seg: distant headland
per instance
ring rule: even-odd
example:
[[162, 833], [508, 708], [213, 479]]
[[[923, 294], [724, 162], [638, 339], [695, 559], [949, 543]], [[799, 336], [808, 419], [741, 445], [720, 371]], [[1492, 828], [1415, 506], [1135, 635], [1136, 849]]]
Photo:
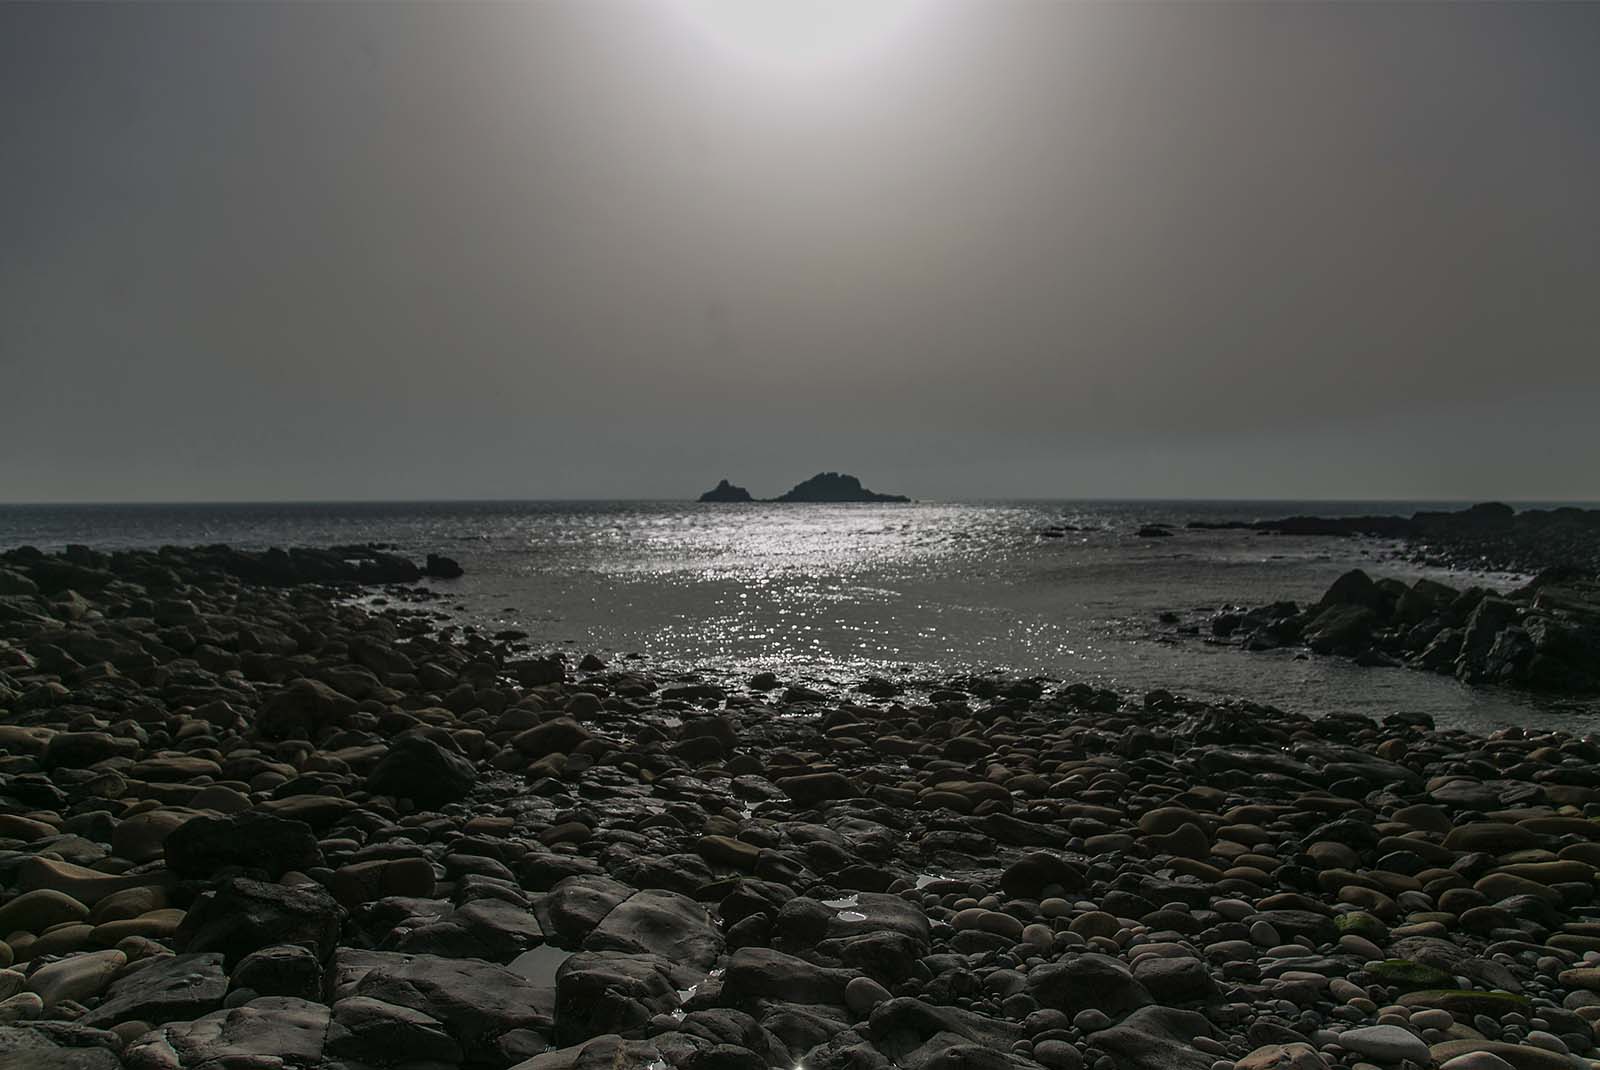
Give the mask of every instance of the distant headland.
[[[823, 472], [801, 482], [779, 497], [767, 501], [790, 503], [830, 503], [863, 502], [904, 503], [911, 501], [907, 496], [874, 492], [864, 487], [856, 476], [834, 472]], [[726, 479], [722, 479], [717, 486], [698, 497], [700, 502], [722, 503], [755, 501], [746, 489], [732, 484]]]

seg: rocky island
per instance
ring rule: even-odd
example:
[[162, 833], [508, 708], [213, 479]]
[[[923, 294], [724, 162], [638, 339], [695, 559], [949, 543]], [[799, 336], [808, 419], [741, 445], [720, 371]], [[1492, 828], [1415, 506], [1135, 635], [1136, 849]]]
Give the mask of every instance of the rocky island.
[[[445, 622], [405, 559], [373, 549], [252, 553], [209, 547], [125, 553], [10, 551], [0, 567], [0, 1065], [57, 1070], [212, 1070], [223, 1067], [575, 1070], [591, 1067], [987, 1070], [1331, 1070], [1361, 1066], [1469, 1070], [1584, 1070], [1594, 1065], [1599, 1016], [1600, 745], [1570, 734], [1513, 728], [1485, 737], [1438, 729], [1423, 715], [1302, 717], [1270, 707], [987, 674], [819, 688], [767, 671], [746, 679], [564, 657]], [[1354, 579], [1341, 598], [1372, 599]]]
[[[764, 501], [784, 503], [846, 503], [861, 502], [906, 503], [912, 500], [906, 496], [878, 493], [865, 488], [856, 476], [834, 472], [822, 472], [800, 483], [784, 494]], [[744, 488], [732, 485], [724, 478], [715, 488], [701, 495], [698, 502], [745, 502], [753, 500]]]
[[753, 498], [745, 488], [731, 484], [726, 478], [720, 480], [716, 487], [700, 495], [697, 501], [703, 503], [752, 502]]
[[878, 493], [865, 488], [856, 476], [832, 472], [824, 472], [805, 480], [774, 500], [778, 502], [876, 502], [905, 503], [911, 500], [906, 496]]

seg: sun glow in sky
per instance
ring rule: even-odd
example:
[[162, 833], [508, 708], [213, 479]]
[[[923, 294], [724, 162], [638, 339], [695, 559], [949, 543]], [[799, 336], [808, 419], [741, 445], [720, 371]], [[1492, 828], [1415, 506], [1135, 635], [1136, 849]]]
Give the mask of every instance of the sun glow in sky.
[[776, 71], [806, 73], [849, 61], [892, 44], [909, 22], [920, 0], [666, 0], [711, 41], [746, 62]]

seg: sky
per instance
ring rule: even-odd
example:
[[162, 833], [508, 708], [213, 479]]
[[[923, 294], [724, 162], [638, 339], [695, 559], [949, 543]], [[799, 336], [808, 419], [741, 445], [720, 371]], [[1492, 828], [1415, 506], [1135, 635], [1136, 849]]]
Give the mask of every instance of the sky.
[[0, 501], [693, 497], [724, 476], [766, 497], [822, 469], [853, 472], [872, 488], [931, 499], [1004, 496], [1600, 500], [1600, 4], [1057, 3], [1050, 0], [853, 0], [530, 0], [524, 3], [0, 4]]

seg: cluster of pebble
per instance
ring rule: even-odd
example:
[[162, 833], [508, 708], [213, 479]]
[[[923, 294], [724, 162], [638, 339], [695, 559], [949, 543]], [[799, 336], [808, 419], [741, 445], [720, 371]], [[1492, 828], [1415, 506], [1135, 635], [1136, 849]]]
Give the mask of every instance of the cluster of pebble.
[[1204, 704], [1156, 691], [1136, 700], [1084, 685], [982, 676], [908, 685], [873, 679], [845, 692], [756, 679], [655, 674], [643, 662], [530, 656], [517, 640], [444, 626], [403, 587], [362, 608], [323, 577], [223, 568], [216, 550], [0, 557], [0, 1066], [76, 1070], [373, 1070], [806, 1067], [810, 1070], [1362, 1070], [1367, 1067], [1548, 1070], [1600, 1067], [1594, 1023], [1600, 1019], [1600, 744], [1568, 735], [1509, 729], [1484, 738], [1408, 716], [1307, 718], [1244, 703]]

